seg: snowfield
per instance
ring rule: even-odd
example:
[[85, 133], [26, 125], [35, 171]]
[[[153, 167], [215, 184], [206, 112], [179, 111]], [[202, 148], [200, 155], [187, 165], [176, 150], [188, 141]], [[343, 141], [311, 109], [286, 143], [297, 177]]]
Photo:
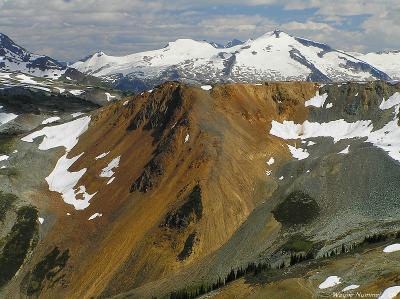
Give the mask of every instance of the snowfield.
[[46, 150], [54, 148], [61, 146], [64, 146], [67, 151], [69, 151], [78, 143], [78, 139], [80, 135], [84, 133], [88, 128], [91, 119], [89, 115], [66, 123], [54, 126], [46, 127], [38, 131], [32, 133], [26, 136], [21, 139], [23, 141], [32, 143], [38, 137], [45, 136], [39, 146], [39, 150]]
[[90, 194], [87, 192], [85, 186], [82, 185], [76, 188], [75, 187], [78, 183], [78, 182], [86, 172], [88, 170], [85, 168], [80, 170], [76, 172], [71, 172], [68, 170], [84, 153], [70, 159], [66, 158], [68, 153], [66, 153], [58, 160], [54, 169], [46, 179], [49, 186], [49, 190], [60, 193], [65, 203], [73, 205], [76, 210], [83, 210], [89, 206], [89, 202], [93, 196], [97, 193]]
[[[307, 121], [301, 124], [296, 124], [292, 121], [284, 121], [281, 123], [274, 120], [271, 127], [270, 134], [286, 140], [294, 140], [298, 139], [305, 140], [318, 137], [331, 137], [335, 143], [339, 141], [354, 138], [360, 138], [387, 152], [389, 156], [395, 160], [400, 161], [400, 129], [398, 125], [399, 119], [399, 113], [400, 103], [398, 93], [394, 93], [388, 100], [381, 103], [381, 109], [394, 109], [395, 113], [393, 119], [386, 124], [379, 130], [374, 130], [373, 123], [369, 120], [363, 120], [350, 123], [342, 119], [332, 121], [324, 123], [311, 122]], [[288, 146], [294, 158], [306, 159], [306, 152], [302, 149], [297, 149], [289, 145]], [[341, 153], [348, 153], [346, 151]]]

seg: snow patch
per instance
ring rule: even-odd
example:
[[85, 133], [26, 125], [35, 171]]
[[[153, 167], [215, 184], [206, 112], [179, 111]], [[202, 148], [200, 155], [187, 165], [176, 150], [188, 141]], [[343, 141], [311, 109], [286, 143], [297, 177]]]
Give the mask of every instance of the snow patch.
[[78, 117], [84, 114], [85, 113], [79, 112], [75, 112], [77, 113], [73, 113], [70, 115], [74, 118]]
[[61, 146], [64, 146], [67, 151], [69, 151], [78, 143], [78, 139], [80, 135], [84, 133], [88, 128], [91, 118], [88, 116], [77, 119], [73, 121], [58, 125], [44, 128], [38, 131], [32, 133], [26, 136], [21, 139], [23, 141], [32, 143], [38, 137], [45, 136], [39, 146], [39, 150], [46, 150], [54, 148]]
[[339, 154], [348, 154], [349, 153], [349, 149], [350, 145], [349, 144], [346, 148], [339, 152]]
[[100, 213], [96, 213], [98, 212], [95, 213], [88, 218], [88, 220], [92, 220], [96, 218], [97, 217], [102, 217], [102, 214]]
[[106, 99], [107, 101], [111, 101], [112, 99], [116, 98], [116, 96], [109, 94], [111, 93], [106, 92], [105, 95], [106, 95]]
[[384, 290], [384, 292], [377, 298], [380, 299], [392, 299], [396, 297], [400, 292], [400, 286], [393, 286]]
[[312, 141], [308, 141], [307, 144], [307, 146], [311, 146], [316, 144], [316, 143]]
[[59, 92], [60, 94], [65, 92], [65, 89], [60, 87], [53, 87], [56, 88]]
[[46, 180], [49, 186], [49, 190], [60, 193], [65, 203], [73, 205], [76, 210], [82, 210], [88, 207], [90, 199], [97, 193], [89, 194], [86, 190], [85, 186], [80, 186], [76, 188], [75, 187], [80, 179], [86, 172], [86, 168], [80, 170], [76, 172], [69, 172], [68, 170], [84, 153], [70, 159], [66, 158], [68, 153], [67, 151], [58, 161], [53, 171], [49, 175]]
[[102, 169], [102, 172], [100, 173], [100, 177], [105, 177], [109, 178], [113, 176], [114, 174], [114, 173], [113, 169], [118, 167], [119, 165], [120, 160], [120, 156], [119, 156], [115, 158], [106, 166], [106, 167]]
[[385, 101], [385, 99], [383, 99], [379, 107], [381, 110], [385, 110], [390, 109], [395, 106], [400, 104], [400, 93], [398, 92], [395, 93]]
[[27, 84], [31, 84], [35, 85], [39, 83], [31, 78], [33, 77], [30, 77], [24, 74], [20, 74], [15, 77], [18, 79], [19, 79], [20, 83]]
[[396, 251], [400, 251], [400, 244], [396, 243], [397, 244], [394, 244], [387, 246], [383, 249], [383, 252], [388, 253], [394, 252]]
[[43, 224], [44, 220], [44, 218], [40, 217], [38, 217], [38, 220], [40, 224]]
[[333, 103], [328, 103], [326, 106], [327, 109], [329, 109], [333, 107]]
[[3, 161], [10, 159], [9, 158], [9, 156], [7, 155], [0, 155], [0, 162]]
[[312, 106], [319, 108], [323, 106], [328, 96], [327, 92], [322, 95], [319, 95], [319, 91], [317, 91], [316, 95], [312, 98], [311, 99], [306, 101], [305, 103], [305, 107]]
[[114, 180], [115, 178], [116, 177], [112, 177], [109, 181], [108, 179], [107, 185], [111, 184]]
[[189, 140], [190, 136], [188, 133], [185, 137], [184, 143], [187, 143]]
[[350, 285], [346, 287], [342, 290], [342, 292], [346, 292], [347, 291], [356, 289], [360, 287], [360, 285], [356, 285], [352, 284], [353, 285]]
[[288, 145], [288, 147], [293, 157], [299, 160], [307, 159], [306, 158], [310, 155], [309, 154], [306, 149], [298, 148], [294, 147], [290, 145]]
[[212, 89], [212, 86], [210, 85], [204, 85], [200, 87], [202, 88], [201, 89], [208, 91]]
[[78, 96], [82, 94], [83, 93], [85, 92], [82, 90], [69, 90], [68, 92], [75, 96]]
[[270, 165], [274, 164], [275, 160], [274, 161], [274, 157], [271, 157], [267, 162], [268, 165]]
[[329, 276], [326, 280], [319, 285], [319, 289], [324, 289], [332, 287], [337, 285], [341, 283], [341, 281], [340, 283], [341, 278], [337, 276]]
[[284, 121], [282, 124], [274, 120], [272, 122], [272, 127], [269, 134], [285, 139], [305, 139], [317, 137], [332, 137], [335, 142], [344, 139], [369, 136], [373, 128], [370, 120], [365, 120], [349, 123], [342, 119], [340, 119], [325, 123], [321, 123], [305, 121], [303, 124], [296, 124], [292, 121]]
[[52, 117], [48, 118], [42, 121], [42, 124], [49, 124], [57, 121], [60, 120], [60, 117]]
[[319, 137], [331, 137], [335, 143], [343, 139], [360, 138], [365, 138], [364, 141], [370, 143], [379, 148], [387, 152], [390, 157], [400, 162], [400, 132], [398, 124], [399, 120], [398, 112], [396, 112], [394, 119], [390, 121], [379, 130], [374, 130], [372, 122], [369, 120], [363, 120], [349, 123], [342, 119], [332, 121], [325, 123], [319, 123], [306, 121], [301, 124], [296, 124], [292, 121], [284, 121], [282, 124], [276, 121], [272, 121], [272, 127], [269, 134], [285, 139], [305, 139]]
[[0, 106], [0, 126], [5, 124], [13, 120], [19, 116], [17, 114], [11, 113], [1, 112], [1, 110], [3, 107], [4, 106]]
[[99, 155], [96, 157], [95, 156], [95, 160], [98, 160], [103, 158], [107, 156], [110, 152], [110, 151], [103, 153]]

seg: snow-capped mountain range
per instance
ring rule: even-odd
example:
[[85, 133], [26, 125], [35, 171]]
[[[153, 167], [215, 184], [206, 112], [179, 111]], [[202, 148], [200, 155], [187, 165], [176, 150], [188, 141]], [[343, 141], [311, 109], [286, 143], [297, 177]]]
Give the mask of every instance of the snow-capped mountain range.
[[334, 49], [327, 45], [302, 38], [295, 37], [278, 30], [267, 33], [256, 39], [251, 39], [243, 43], [238, 42], [235, 46], [222, 47], [217, 44], [204, 41], [197, 41], [189, 39], [179, 39], [158, 50], [142, 52], [120, 57], [110, 56], [102, 52], [97, 53], [73, 64], [73, 67], [84, 73], [110, 80], [119, 88], [129, 87], [138, 90], [151, 87], [166, 80], [179, 80], [198, 84], [222, 82], [288, 81], [294, 80], [327, 82], [332, 81], [362, 81], [379, 79], [390, 80], [391, 76], [381, 69], [351, 54]]
[[55, 60], [47, 56], [34, 54], [28, 51], [16, 44], [7, 36], [1, 33], [0, 34], [0, 70], [8, 72], [13, 72], [17, 71], [39, 77], [48, 77], [53, 79], [57, 79], [67, 71], [67, 67]]
[[245, 42], [235, 39], [224, 45], [213, 42], [179, 39], [161, 49], [122, 56], [111, 56], [100, 51], [68, 66], [49, 57], [32, 53], [14, 43], [9, 37], [0, 33], [0, 72], [21, 72], [31, 76], [55, 79], [68, 76], [73, 78], [77, 83], [85, 77], [82, 73], [96, 77], [119, 89], [137, 91], [149, 89], [167, 80], [178, 80], [195, 84], [204, 84], [228, 82], [291, 81], [310, 81], [327, 82], [382, 80], [400, 80], [400, 51], [382, 52], [363, 54], [336, 50], [325, 44], [294, 36], [278, 30], [267, 33], [256, 39], [250, 39]]

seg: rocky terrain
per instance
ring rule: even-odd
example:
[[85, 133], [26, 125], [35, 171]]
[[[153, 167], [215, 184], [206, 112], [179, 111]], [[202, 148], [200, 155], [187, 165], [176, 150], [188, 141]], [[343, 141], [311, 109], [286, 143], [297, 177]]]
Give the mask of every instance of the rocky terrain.
[[202, 296], [206, 298], [329, 298], [354, 292], [382, 295], [395, 292], [400, 285], [398, 254], [400, 240], [399, 170], [400, 152], [399, 133], [400, 85], [379, 81], [360, 83], [269, 82], [253, 84], [219, 84], [198, 86], [170, 81], [143, 93], [110, 102], [103, 106], [81, 98], [47, 93], [21, 98], [4, 94], [0, 98], [0, 222], [0, 298], [192, 298]]

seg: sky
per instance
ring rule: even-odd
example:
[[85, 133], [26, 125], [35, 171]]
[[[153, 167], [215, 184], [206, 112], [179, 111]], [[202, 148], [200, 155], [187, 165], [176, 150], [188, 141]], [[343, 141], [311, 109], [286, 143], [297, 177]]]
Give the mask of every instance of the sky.
[[35, 0], [0, 0], [0, 32], [6, 34], [18, 44], [31, 51], [65, 61], [75, 61], [100, 50], [110, 55], [121, 55], [160, 48], [179, 38], [188, 38], [225, 43], [234, 38], [244, 40], [257, 37], [271, 30], [279, 29], [290, 34], [326, 43], [335, 48], [347, 51], [366, 52], [388, 50], [400, 50], [400, 0], [392, 0], [249, 0], [245, 1], [227, 0], [209, 0], [201, 1], [179, 0]]

